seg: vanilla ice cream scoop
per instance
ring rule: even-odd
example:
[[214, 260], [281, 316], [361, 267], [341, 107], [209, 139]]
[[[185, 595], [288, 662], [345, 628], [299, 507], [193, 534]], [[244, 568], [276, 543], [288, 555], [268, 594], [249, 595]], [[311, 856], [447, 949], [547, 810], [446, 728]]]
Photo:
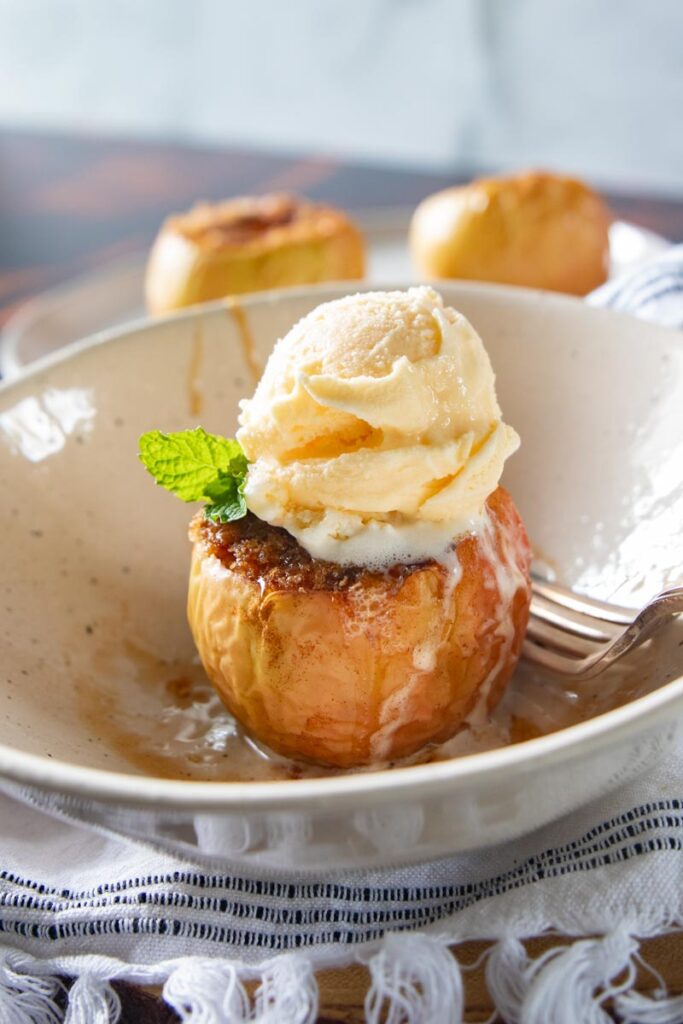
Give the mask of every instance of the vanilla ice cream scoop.
[[440, 294], [426, 286], [403, 292], [374, 292], [355, 295], [321, 305], [297, 323], [276, 345], [252, 400], [242, 402], [238, 438], [251, 463], [245, 490], [247, 505], [259, 518], [288, 530], [313, 557], [345, 564], [379, 566], [442, 557], [456, 538], [479, 527], [487, 498], [498, 486], [505, 459], [519, 446], [516, 432], [502, 422], [491, 365], [481, 340], [464, 316], [444, 305]]

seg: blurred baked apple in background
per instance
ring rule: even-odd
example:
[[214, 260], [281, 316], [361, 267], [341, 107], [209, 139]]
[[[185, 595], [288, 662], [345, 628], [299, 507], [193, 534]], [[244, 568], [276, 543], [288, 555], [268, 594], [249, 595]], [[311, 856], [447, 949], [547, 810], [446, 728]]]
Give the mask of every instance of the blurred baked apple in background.
[[484, 178], [431, 195], [418, 206], [413, 216], [410, 231], [410, 244], [413, 261], [419, 273], [428, 279], [461, 278], [533, 287], [579, 295], [584, 295], [605, 281], [608, 275], [610, 214], [601, 197], [581, 181], [560, 175], [530, 171], [511, 175]]
[[162, 314], [183, 307], [228, 296], [285, 286], [363, 278], [365, 266], [365, 245], [360, 231], [346, 215], [338, 210], [284, 194], [234, 198], [217, 204], [199, 204], [186, 213], [169, 217], [162, 226], [149, 255], [145, 284], [146, 303], [150, 314]]

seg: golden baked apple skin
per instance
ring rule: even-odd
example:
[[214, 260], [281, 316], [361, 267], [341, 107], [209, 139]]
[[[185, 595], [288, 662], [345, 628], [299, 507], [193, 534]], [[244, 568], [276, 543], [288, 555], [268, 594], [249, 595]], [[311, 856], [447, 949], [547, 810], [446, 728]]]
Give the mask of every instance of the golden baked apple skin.
[[413, 260], [419, 272], [428, 278], [472, 279], [545, 289], [583, 296], [605, 281], [608, 273], [610, 213], [601, 198], [583, 182], [569, 177], [541, 172], [524, 172], [519, 174], [478, 179], [467, 185], [450, 188], [428, 197], [417, 207], [411, 223], [410, 244]]
[[527, 621], [530, 597], [530, 548], [524, 527], [511, 497], [500, 486], [488, 500], [488, 526], [483, 534], [467, 536], [457, 543], [451, 565], [434, 561], [377, 572], [313, 560], [288, 534], [251, 516], [232, 524], [215, 525], [199, 514], [192, 522], [193, 553], [187, 615], [203, 665], [225, 704], [253, 737], [283, 756], [341, 768], [380, 764], [411, 755], [427, 744], [443, 742], [456, 733], [479, 699], [489, 711], [496, 705], [517, 662]]
[[146, 301], [149, 312], [156, 315], [199, 303], [260, 290], [337, 280], [350, 280], [363, 278], [365, 265], [364, 240], [358, 228], [342, 211], [279, 194], [257, 197], [240, 197], [213, 205], [202, 204], [185, 213], [168, 218], [162, 226], [149, 255], [145, 280]]

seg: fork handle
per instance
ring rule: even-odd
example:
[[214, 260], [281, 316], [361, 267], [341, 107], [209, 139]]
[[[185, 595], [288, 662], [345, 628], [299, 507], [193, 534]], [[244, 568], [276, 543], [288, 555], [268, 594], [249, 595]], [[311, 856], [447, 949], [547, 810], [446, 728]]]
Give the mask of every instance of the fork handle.
[[623, 656], [626, 652], [639, 645], [649, 638], [659, 625], [662, 619], [683, 613], [683, 586], [676, 586], [663, 591], [657, 595], [640, 611], [631, 624], [613, 643], [606, 654], [607, 661], [612, 662]]

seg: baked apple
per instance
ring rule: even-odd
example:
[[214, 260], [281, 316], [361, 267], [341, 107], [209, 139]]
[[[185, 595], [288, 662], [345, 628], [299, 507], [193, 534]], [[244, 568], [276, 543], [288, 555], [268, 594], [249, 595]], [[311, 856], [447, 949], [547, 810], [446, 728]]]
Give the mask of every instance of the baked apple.
[[234, 523], [216, 525], [199, 513], [192, 522], [191, 537], [194, 543], [188, 602], [189, 623], [205, 670], [225, 704], [251, 735], [281, 755], [342, 768], [386, 763], [415, 753], [427, 744], [444, 741], [456, 733], [479, 701], [485, 713], [493, 710], [517, 662], [528, 617], [530, 549], [523, 525], [509, 493], [499, 487], [489, 499], [486, 532], [458, 540], [449, 559], [395, 567], [379, 572], [312, 559], [291, 535], [250, 515]]
[[253, 397], [242, 403], [236, 441], [194, 430], [168, 436], [155, 431], [141, 438], [141, 457], [158, 482], [184, 499], [208, 502], [191, 524], [193, 551], [188, 603], [189, 621], [205, 670], [226, 705], [252, 737], [279, 754], [340, 769], [391, 763], [452, 737], [473, 714], [486, 717], [500, 697], [519, 656], [530, 600], [528, 537], [510, 495], [498, 485], [505, 459], [519, 446], [516, 432], [502, 421], [490, 363], [481, 340], [468, 321], [427, 288], [351, 296], [318, 306], [277, 343]]
[[447, 189], [426, 198], [414, 212], [410, 232], [410, 247], [415, 266], [426, 278], [463, 278], [540, 288], [579, 295], [584, 295], [605, 281], [608, 274], [610, 214], [602, 199], [584, 183], [573, 178], [548, 173], [524, 172], [519, 174], [478, 179], [466, 185]]
[[317, 205], [286, 195], [275, 194], [258, 197], [241, 197], [215, 204], [201, 204], [184, 214], [170, 217], [163, 225], [151, 250], [147, 266], [145, 288], [148, 311], [160, 314], [193, 304], [254, 291], [293, 285], [362, 278], [364, 273], [364, 241], [359, 230], [344, 213], [327, 206]]

